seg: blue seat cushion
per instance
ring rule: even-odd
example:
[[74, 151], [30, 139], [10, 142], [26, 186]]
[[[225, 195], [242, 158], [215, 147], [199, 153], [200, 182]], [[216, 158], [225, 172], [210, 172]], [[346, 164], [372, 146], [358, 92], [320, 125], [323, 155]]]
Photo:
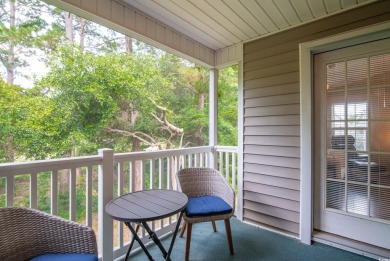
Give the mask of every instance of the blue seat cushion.
[[69, 254], [45, 254], [37, 256], [29, 260], [32, 261], [98, 261], [98, 257], [94, 254], [82, 254], [73, 253]]
[[222, 214], [230, 213], [232, 211], [232, 207], [221, 198], [216, 196], [211, 196], [207, 195], [207, 196], [194, 197], [190, 197], [186, 208], [186, 214], [188, 217], [201, 216], [206, 216]]

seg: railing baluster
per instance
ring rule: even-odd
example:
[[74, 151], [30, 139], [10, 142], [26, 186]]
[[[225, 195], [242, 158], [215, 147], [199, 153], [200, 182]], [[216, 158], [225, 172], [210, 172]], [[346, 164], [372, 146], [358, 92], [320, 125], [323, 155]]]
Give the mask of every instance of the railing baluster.
[[[141, 168], [140, 173], [141, 177], [140, 178], [141, 185], [140, 183], [141, 190], [145, 190], [146, 186], [145, 181], [145, 171], [146, 167], [145, 164], [146, 166], [145, 160], [141, 160], [140, 167]], [[146, 234], [146, 231], [143, 227], [141, 230], [141, 236], [139, 237], [143, 238]]]
[[[134, 173], [133, 170], [133, 166], [134, 162], [135, 161], [131, 160], [129, 162], [129, 193], [134, 192], [135, 190], [135, 176], [132, 174]], [[130, 232], [130, 236], [129, 240], [131, 241], [133, 238], [133, 236]]]
[[37, 173], [32, 173], [30, 176], [30, 208], [37, 209], [37, 193], [38, 189], [37, 182]]
[[188, 158], [187, 165], [190, 169], [192, 166], [192, 154], [188, 154]]
[[235, 192], [236, 190], [236, 179], [237, 175], [235, 174], [237, 174], [236, 167], [236, 158], [235, 153], [232, 153], [232, 168], [231, 172], [232, 182], [232, 186], [234, 190]]
[[225, 166], [224, 164], [225, 170], [225, 177], [228, 182], [229, 182], [229, 163], [230, 165], [229, 156], [229, 152], [225, 152]]
[[92, 173], [93, 169], [92, 166], [88, 166], [86, 170], [86, 222], [87, 226], [92, 227], [92, 184]]
[[134, 161], [130, 161], [129, 164], [129, 192], [134, 192], [135, 190], [135, 182], [134, 180], [135, 178], [133, 174], [133, 167]]
[[70, 172], [69, 187], [69, 219], [73, 221], [76, 221], [76, 168], [72, 168]]
[[198, 167], [198, 155], [196, 152], [194, 155], [194, 167]]
[[[123, 195], [123, 191], [124, 173], [124, 165], [121, 161], [121, 163], [118, 163], [117, 175], [118, 181], [117, 189], [118, 191], [118, 196], [119, 196]], [[116, 221], [114, 222], [118, 222], [118, 232], [117, 230], [118, 236], [118, 243], [119, 247], [123, 247], [124, 243], [123, 232], [123, 222]]]
[[161, 189], [163, 188], [163, 177], [164, 163], [162, 158], [159, 158], [158, 161], [158, 173], [159, 181], [158, 185], [159, 184], [158, 188]]
[[[155, 187], [154, 182], [155, 184], [155, 180], [154, 178], [156, 173], [155, 172], [155, 159], [150, 159], [150, 169], [149, 167], [150, 175], [150, 189], [154, 189]], [[151, 226], [152, 231], [155, 231], [155, 222], [153, 221], [151, 221], [150, 228]]]
[[[163, 173], [164, 169], [164, 162], [162, 158], [160, 157], [158, 160], [158, 170], [159, 184], [158, 188], [161, 189], [163, 188], [164, 181], [163, 177], [164, 177]], [[159, 223], [159, 228], [160, 230], [163, 226], [163, 220], [160, 219], [158, 225]]]
[[155, 177], [154, 179], [155, 175], [155, 159], [151, 159], [150, 162], [150, 189], [154, 189], [155, 187]]
[[223, 152], [221, 151], [218, 153], [219, 157], [218, 155], [219, 159], [219, 169], [218, 169], [221, 173], [223, 170]]
[[175, 177], [176, 174], [180, 168], [180, 158], [182, 158], [182, 156], [176, 156], [175, 159], [175, 165], [172, 175], [172, 184], [173, 182], [172, 188], [173, 190], [177, 190], [177, 183]]
[[50, 199], [51, 207], [51, 214], [54, 215], [58, 215], [58, 170], [53, 170], [51, 173], [51, 201]]
[[165, 188], [170, 189], [171, 189], [171, 167], [173, 159], [173, 157], [167, 157], [167, 187]]
[[145, 160], [141, 160], [140, 169], [141, 167], [140, 173], [141, 177], [140, 178], [140, 184], [141, 182], [140, 186], [141, 190], [145, 190], [146, 187], [144, 186], [146, 185], [145, 182]]

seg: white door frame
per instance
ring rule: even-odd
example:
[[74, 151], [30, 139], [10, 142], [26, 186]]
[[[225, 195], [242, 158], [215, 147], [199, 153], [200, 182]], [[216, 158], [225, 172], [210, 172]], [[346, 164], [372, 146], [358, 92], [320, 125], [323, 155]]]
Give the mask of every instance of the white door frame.
[[355, 30], [321, 39], [305, 43], [299, 44], [300, 58], [300, 114], [301, 130], [300, 134], [301, 140], [301, 159], [300, 163], [301, 169], [301, 183], [300, 187], [301, 191], [300, 198], [300, 239], [302, 243], [311, 244], [313, 228], [314, 190], [314, 160], [313, 153], [314, 149], [313, 142], [313, 85], [313, 54], [350, 46], [376, 40], [387, 38], [390, 36], [390, 22], [385, 22], [376, 25], [365, 27]]

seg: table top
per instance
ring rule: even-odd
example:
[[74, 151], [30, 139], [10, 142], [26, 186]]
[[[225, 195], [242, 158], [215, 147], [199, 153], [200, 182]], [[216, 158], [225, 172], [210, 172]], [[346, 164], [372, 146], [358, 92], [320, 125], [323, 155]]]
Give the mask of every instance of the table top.
[[108, 214], [117, 220], [128, 222], [141, 222], [152, 221], [168, 217], [185, 209], [188, 202], [187, 196], [182, 192], [171, 190], [144, 190], [126, 194], [112, 200], [106, 204], [105, 209]]

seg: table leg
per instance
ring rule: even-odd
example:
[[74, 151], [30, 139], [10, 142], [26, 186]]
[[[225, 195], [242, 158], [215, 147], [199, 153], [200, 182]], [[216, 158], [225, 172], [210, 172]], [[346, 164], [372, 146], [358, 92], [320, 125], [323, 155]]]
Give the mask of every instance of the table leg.
[[181, 211], [178, 219], [177, 222], [170, 245], [168, 252], [167, 252], [161, 243], [155, 232], [151, 230], [147, 223], [145, 222], [142, 223], [143, 227], [146, 229], [150, 236], [150, 237], [160, 249], [166, 261], [171, 261], [170, 256], [173, 249], [173, 246], [179, 229], [183, 214]]
[[[129, 222], [126, 222], [126, 224], [129, 228], [131, 232], [133, 235], [133, 240], [135, 239], [139, 244], [145, 253], [148, 257], [150, 261], [154, 261], [154, 260], [145, 246], [141, 240], [138, 236], [136, 231], [134, 229]], [[139, 228], [139, 225], [138, 226]]]
[[166, 260], [170, 260], [170, 256], [172, 251], [176, 236], [177, 236], [178, 230], [179, 229], [183, 214], [183, 212], [184, 211], [180, 212], [179, 218], [178, 218], [176, 227], [171, 242], [166, 258]]
[[154, 231], [150, 229], [149, 224], [148, 226], [147, 222], [142, 222], [143, 227], [145, 228], [148, 233], [150, 237], [159, 248], [162, 253], [164, 257], [164, 259], [167, 255], [167, 253], [165, 249], [161, 243], [159, 239]]
[[[131, 241], [130, 245], [125, 258], [124, 260], [127, 261], [128, 258], [130, 253], [135, 240], [135, 239], [134, 235]], [[135, 233], [138, 233], [138, 231], [140, 227], [140, 226], [138, 223], [137, 226], [135, 230]], [[128, 228], [129, 227], [132, 225], [128, 222], [124, 222]]]

